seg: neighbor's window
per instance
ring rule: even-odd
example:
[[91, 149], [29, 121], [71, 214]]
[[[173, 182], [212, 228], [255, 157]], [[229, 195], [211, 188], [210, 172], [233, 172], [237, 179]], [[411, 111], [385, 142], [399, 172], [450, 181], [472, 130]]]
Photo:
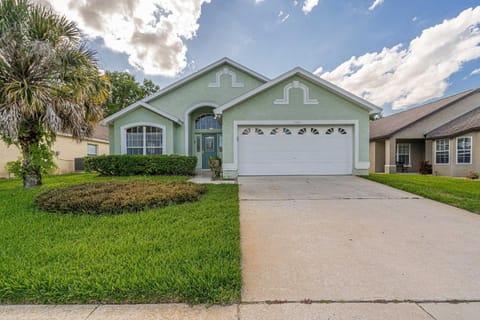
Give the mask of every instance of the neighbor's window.
[[199, 117], [195, 120], [195, 129], [206, 130], [221, 129], [221, 126], [219, 122], [215, 119], [213, 114], [206, 114]]
[[435, 163], [438, 164], [448, 164], [449, 162], [449, 139], [440, 139], [435, 141]]
[[126, 130], [126, 153], [130, 155], [158, 155], [163, 154], [163, 131], [161, 128], [149, 126], [136, 126], [138, 127], [133, 127]]
[[410, 165], [410, 144], [406, 143], [398, 143], [396, 146], [396, 162], [400, 163], [404, 165]]
[[472, 162], [472, 137], [460, 137], [458, 138], [457, 139], [457, 163], [460, 164], [471, 164]]
[[87, 144], [87, 156], [97, 156], [98, 154], [98, 145], [96, 144]]

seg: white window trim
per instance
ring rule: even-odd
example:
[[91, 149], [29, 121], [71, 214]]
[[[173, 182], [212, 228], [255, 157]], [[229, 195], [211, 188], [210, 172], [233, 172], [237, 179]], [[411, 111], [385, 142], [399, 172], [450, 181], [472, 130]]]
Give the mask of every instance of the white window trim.
[[404, 164], [404, 167], [410, 168], [412, 167], [411, 150], [411, 143], [403, 143], [401, 142], [396, 144], [395, 161], [398, 162], [398, 146], [403, 144], [408, 145], [408, 147], [409, 155], [408, 153], [409, 158], [409, 162], [408, 164]]
[[134, 127], [143, 126], [149, 126], [158, 128], [162, 129], [162, 154], [169, 154], [167, 153], [166, 132], [166, 126], [155, 123], [149, 122], [138, 122], [134, 123], [130, 123], [121, 127], [121, 154], [127, 154], [126, 139], [126, 133], [127, 129]]
[[307, 120], [301, 120], [279, 121], [275, 120], [271, 121], [267, 120], [254, 121], [246, 120], [235, 120], [233, 123], [233, 143], [234, 163], [223, 163], [223, 170], [238, 170], [238, 146], [239, 126], [244, 126], [267, 125], [278, 126], [283, 125], [287, 126], [292, 125], [298, 126], [303, 125], [353, 125], [354, 139], [353, 143], [354, 147], [353, 153], [354, 155], [354, 169], [369, 169], [370, 165], [370, 161], [359, 161], [359, 145], [360, 141], [359, 134], [359, 120], [319, 120], [315, 121]]
[[[442, 139], [436, 139], [434, 145], [434, 160], [435, 158], [434, 164], [437, 165], [441, 166], [442, 165], [450, 165], [451, 153], [450, 154], [451, 149], [450, 146], [451, 146], [449, 138], [446, 138]], [[440, 140], [447, 140], [448, 142], [448, 160], [450, 160], [446, 163], [437, 163], [436, 158], [437, 160], [437, 141], [439, 141]]]
[[[97, 156], [99, 151], [99, 146], [98, 144], [88, 143], [87, 144], [87, 156]], [[90, 154], [89, 153], [89, 148], [90, 146], [94, 146], [95, 148], [96, 153], [94, 155]]]
[[[454, 162], [458, 165], [471, 165], [473, 162], [473, 137], [471, 136], [461, 136], [456, 138], [456, 154], [455, 158], [456, 162]], [[469, 138], [470, 140], [470, 162], [468, 163], [459, 163], [458, 160], [458, 140], [461, 138]]]

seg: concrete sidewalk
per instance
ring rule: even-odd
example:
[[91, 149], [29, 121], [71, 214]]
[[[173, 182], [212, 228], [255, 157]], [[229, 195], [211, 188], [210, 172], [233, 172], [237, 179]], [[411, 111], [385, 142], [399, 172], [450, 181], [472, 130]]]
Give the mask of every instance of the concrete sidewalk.
[[196, 306], [192, 307], [182, 304], [125, 305], [64, 305], [60, 306], [46, 305], [0, 305], [0, 320], [7, 320], [130, 320], [178, 320], [182, 319], [195, 320], [278, 320], [282, 319], [295, 320], [299, 319], [330, 320], [406, 320], [452, 320], [478, 320], [480, 313], [480, 302], [472, 303], [379, 303], [361, 303], [357, 302], [347, 303], [323, 303], [315, 302], [311, 303], [307, 301], [307, 303], [257, 303], [226, 306]]

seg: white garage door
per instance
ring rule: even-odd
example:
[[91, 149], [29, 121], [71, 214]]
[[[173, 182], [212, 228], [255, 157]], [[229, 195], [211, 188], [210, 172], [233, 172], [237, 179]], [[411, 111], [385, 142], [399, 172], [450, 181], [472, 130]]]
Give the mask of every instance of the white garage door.
[[353, 139], [352, 126], [325, 126], [245, 126], [239, 127], [238, 134], [238, 175], [337, 175], [352, 174], [353, 149], [352, 144]]

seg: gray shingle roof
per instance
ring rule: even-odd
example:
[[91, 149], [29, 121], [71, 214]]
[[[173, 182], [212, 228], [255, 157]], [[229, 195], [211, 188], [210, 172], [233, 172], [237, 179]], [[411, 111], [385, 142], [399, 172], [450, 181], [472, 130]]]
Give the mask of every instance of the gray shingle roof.
[[390, 137], [397, 132], [437, 111], [449, 106], [475, 92], [480, 92], [479, 88], [473, 89], [426, 104], [401, 112], [391, 115], [375, 121], [370, 121], [370, 139], [377, 139]]
[[480, 130], [480, 107], [479, 107], [443, 125], [428, 133], [426, 137], [429, 139], [449, 137], [460, 135], [471, 131]]

